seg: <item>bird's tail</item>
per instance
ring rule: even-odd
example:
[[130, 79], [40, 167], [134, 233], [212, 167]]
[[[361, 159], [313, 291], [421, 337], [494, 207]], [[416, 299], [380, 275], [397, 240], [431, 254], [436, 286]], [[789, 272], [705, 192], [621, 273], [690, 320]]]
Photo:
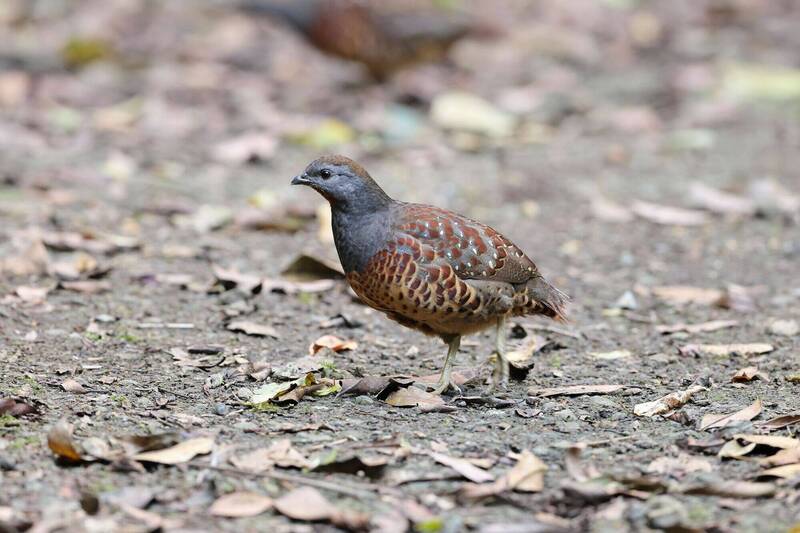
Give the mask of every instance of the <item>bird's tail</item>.
[[540, 312], [546, 316], [560, 322], [568, 322], [566, 308], [569, 297], [564, 293], [552, 285], [542, 277], [539, 276], [527, 283], [527, 290], [529, 297], [537, 303], [542, 308]]

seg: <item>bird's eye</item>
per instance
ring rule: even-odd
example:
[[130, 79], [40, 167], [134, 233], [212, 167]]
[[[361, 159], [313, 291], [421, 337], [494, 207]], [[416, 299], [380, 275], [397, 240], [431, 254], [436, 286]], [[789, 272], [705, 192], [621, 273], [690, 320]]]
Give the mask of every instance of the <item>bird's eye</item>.
[[320, 176], [324, 179], [329, 179], [332, 175], [331, 171], [327, 169], [324, 169], [320, 171]]

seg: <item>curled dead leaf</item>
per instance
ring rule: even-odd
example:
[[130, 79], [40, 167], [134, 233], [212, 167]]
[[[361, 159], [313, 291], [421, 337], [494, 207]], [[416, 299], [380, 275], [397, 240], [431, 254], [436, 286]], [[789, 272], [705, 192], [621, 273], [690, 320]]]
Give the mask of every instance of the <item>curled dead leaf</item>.
[[313, 342], [309, 348], [309, 355], [313, 355], [315, 354], [324, 348], [330, 349], [336, 352], [351, 350], [355, 350], [357, 347], [357, 342], [350, 340], [344, 340], [332, 335], [324, 335]]
[[694, 385], [684, 390], [678, 391], [666, 395], [656, 400], [635, 405], [634, 410], [635, 415], [649, 417], [668, 414], [686, 404], [695, 393], [706, 390], [704, 386]]
[[58, 457], [69, 461], [76, 462], [84, 460], [78, 444], [74, 440], [73, 435], [74, 427], [65, 419], [61, 419], [50, 429], [47, 436], [48, 446], [53, 453]]
[[763, 408], [762, 399], [756, 399], [751, 405], [741, 410], [731, 414], [726, 415], [716, 414], [708, 414], [703, 416], [700, 425], [699, 430], [703, 430], [717, 428], [721, 428], [733, 423], [741, 421], [747, 421], [751, 420], [760, 414]]

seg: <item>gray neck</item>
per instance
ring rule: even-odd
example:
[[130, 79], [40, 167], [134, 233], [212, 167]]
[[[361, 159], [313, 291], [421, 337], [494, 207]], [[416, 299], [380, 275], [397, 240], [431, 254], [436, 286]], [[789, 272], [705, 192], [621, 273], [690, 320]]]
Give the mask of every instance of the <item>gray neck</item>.
[[379, 210], [369, 212], [345, 210], [332, 207], [332, 227], [336, 248], [343, 268], [346, 273], [354, 271], [359, 272], [363, 271], [369, 261], [386, 243], [391, 232], [391, 224], [389, 220], [389, 206], [382, 206]]

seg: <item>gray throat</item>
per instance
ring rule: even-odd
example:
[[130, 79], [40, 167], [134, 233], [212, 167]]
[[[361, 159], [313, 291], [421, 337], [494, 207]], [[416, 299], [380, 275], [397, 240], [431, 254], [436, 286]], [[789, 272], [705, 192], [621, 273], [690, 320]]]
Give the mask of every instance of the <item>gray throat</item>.
[[363, 271], [369, 261], [378, 251], [384, 247], [391, 232], [390, 211], [388, 206], [377, 211], [366, 213], [354, 213], [334, 208], [332, 210], [332, 227], [335, 245], [343, 268], [345, 273]]

